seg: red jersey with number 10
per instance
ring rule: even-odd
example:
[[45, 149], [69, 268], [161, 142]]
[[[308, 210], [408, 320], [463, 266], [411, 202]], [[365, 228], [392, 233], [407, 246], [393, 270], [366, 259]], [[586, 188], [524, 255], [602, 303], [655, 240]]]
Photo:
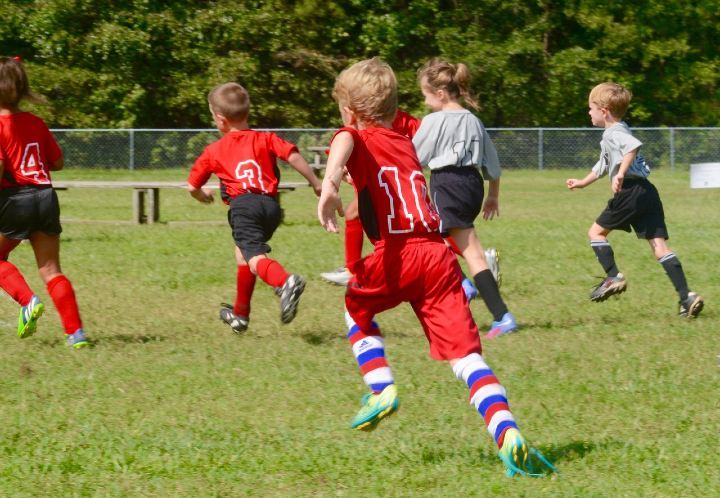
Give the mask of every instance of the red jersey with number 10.
[[189, 174], [188, 183], [196, 188], [202, 187], [213, 173], [219, 178], [225, 194], [223, 198], [227, 204], [227, 199], [249, 192], [276, 197], [280, 174], [277, 164], [277, 158], [287, 160], [291, 153], [298, 150], [294, 144], [284, 141], [273, 133], [249, 130], [233, 131], [226, 134], [219, 140], [209, 145], [195, 162]]
[[3, 164], [3, 172], [0, 188], [40, 185], [50, 185], [50, 165], [62, 157], [62, 152], [55, 139], [42, 119], [29, 112], [20, 112], [12, 114], [0, 116], [0, 158]]
[[345, 127], [335, 133], [351, 132], [354, 142], [353, 151], [346, 165], [358, 194], [360, 215], [363, 227], [369, 238], [374, 241], [400, 236], [420, 236], [436, 232], [439, 225], [439, 216], [430, 203], [426, 181], [419, 163], [411, 140], [390, 129], [377, 127], [361, 130]]

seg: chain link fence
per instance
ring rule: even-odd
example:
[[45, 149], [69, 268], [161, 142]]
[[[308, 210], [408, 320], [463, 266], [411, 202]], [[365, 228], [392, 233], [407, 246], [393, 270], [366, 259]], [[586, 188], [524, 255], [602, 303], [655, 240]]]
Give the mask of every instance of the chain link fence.
[[[52, 130], [64, 152], [66, 165], [71, 168], [124, 169], [132, 170], [178, 168], [189, 168], [205, 147], [220, 137], [214, 129], [56, 129]], [[590, 169], [598, 159], [600, 151], [599, 144], [603, 129], [581, 128], [487, 128], [497, 148], [502, 167], [512, 169], [542, 169], [575, 168]], [[687, 170], [691, 163], [708, 162], [720, 162], [720, 128], [633, 128], [633, 132], [643, 144], [642, 152], [651, 167]], [[335, 129], [271, 129], [280, 137], [297, 145], [308, 162], [324, 161], [324, 155], [311, 148], [326, 147]]]

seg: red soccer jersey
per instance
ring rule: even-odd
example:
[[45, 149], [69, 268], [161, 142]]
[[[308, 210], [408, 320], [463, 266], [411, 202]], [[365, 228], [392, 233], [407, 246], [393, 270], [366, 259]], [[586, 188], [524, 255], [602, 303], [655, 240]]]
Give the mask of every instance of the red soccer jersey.
[[50, 164], [62, 158], [62, 152], [55, 139], [42, 119], [29, 112], [20, 112], [13, 114], [0, 116], [0, 158], [4, 165], [0, 188], [39, 185], [47, 185], [51, 184], [50, 171]]
[[298, 150], [294, 144], [287, 142], [270, 132], [262, 132], [249, 129], [229, 132], [219, 140], [209, 145], [195, 162], [189, 174], [188, 183], [196, 188], [202, 187], [213, 173], [218, 177], [225, 192], [224, 200], [249, 192], [266, 195], [276, 196], [280, 175], [276, 158], [287, 160], [291, 153]]
[[413, 138], [420, 125], [421, 121], [413, 116], [403, 111], [398, 110], [395, 118], [391, 125], [392, 129], [405, 136], [411, 139]]
[[336, 134], [344, 131], [352, 133], [354, 141], [354, 148], [346, 166], [353, 180], [353, 184], [358, 194], [360, 215], [365, 232], [371, 240], [376, 241], [398, 236], [420, 236], [438, 231], [439, 217], [429, 200], [427, 186], [411, 140], [390, 129], [377, 127], [360, 130], [346, 127], [340, 129]]

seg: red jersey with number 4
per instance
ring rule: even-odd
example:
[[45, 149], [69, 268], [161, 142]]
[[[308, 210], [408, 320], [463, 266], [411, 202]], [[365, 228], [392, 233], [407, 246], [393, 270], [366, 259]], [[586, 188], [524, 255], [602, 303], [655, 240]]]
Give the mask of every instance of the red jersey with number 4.
[[225, 194], [223, 198], [227, 204], [228, 199], [249, 192], [276, 197], [280, 174], [277, 164], [277, 159], [287, 160], [291, 153], [298, 150], [294, 144], [284, 141], [273, 133], [250, 130], [230, 131], [219, 140], [209, 145], [195, 162], [189, 174], [188, 183], [196, 188], [202, 187], [213, 173], [219, 178]]
[[360, 130], [344, 127], [335, 133], [348, 132], [352, 134], [354, 142], [353, 151], [346, 165], [358, 194], [360, 216], [364, 230], [370, 239], [374, 242], [400, 236], [419, 236], [436, 232], [439, 225], [439, 216], [431, 205], [426, 182], [412, 143], [410, 139], [390, 129], [377, 127]]
[[21, 186], [46, 185], [51, 184], [50, 171], [50, 165], [62, 157], [62, 152], [55, 139], [42, 119], [29, 112], [20, 112], [12, 114], [0, 116], [0, 158], [3, 164], [3, 172], [0, 188], [5, 188]]

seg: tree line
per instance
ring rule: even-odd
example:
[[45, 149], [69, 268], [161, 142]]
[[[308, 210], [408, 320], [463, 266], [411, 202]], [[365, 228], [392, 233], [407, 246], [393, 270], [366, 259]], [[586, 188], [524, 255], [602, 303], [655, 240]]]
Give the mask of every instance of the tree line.
[[338, 111], [330, 95], [336, 74], [353, 61], [377, 55], [394, 67], [400, 84], [400, 107], [420, 116], [426, 113], [416, 79], [416, 70], [435, 55], [468, 64], [482, 109], [479, 114], [487, 126], [588, 126], [587, 93], [598, 82], [610, 80], [627, 85], [635, 95], [628, 120], [635, 126], [716, 126], [720, 124], [720, 57], [716, 48], [720, 33], [720, 0], [609, 0], [599, 3], [594, 0], [268, 0], [175, 0], [4, 0], [0, 5], [0, 54], [24, 58], [33, 91], [45, 97], [46, 102], [27, 106], [45, 118], [52, 127], [211, 128], [205, 95], [213, 85], [235, 80], [249, 89], [252, 103], [251, 125], [255, 127], [334, 127], [339, 125]]

